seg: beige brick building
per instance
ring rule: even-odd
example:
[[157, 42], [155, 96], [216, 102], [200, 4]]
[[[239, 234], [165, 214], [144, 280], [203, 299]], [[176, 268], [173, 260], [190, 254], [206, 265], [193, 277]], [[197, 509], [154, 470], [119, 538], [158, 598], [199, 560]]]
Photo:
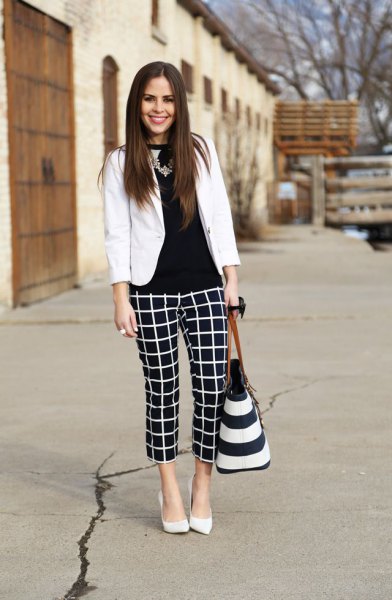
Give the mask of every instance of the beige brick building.
[[116, 0], [32, 0], [22, 3], [18, 0], [1, 0], [0, 28], [6, 33], [0, 44], [0, 303], [9, 306], [27, 303], [59, 292], [106, 268], [103, 241], [102, 205], [96, 179], [107, 149], [124, 142], [125, 106], [133, 76], [143, 64], [155, 60], [169, 61], [181, 69], [187, 85], [193, 131], [215, 138], [223, 167], [227, 166], [229, 145], [223, 117], [233, 113], [241, 119], [248, 135], [256, 142], [261, 178], [257, 185], [254, 210], [266, 220], [266, 183], [273, 178], [272, 151], [272, 126], [274, 98], [278, 91], [260, 66], [237, 43], [222, 22], [199, 0]]

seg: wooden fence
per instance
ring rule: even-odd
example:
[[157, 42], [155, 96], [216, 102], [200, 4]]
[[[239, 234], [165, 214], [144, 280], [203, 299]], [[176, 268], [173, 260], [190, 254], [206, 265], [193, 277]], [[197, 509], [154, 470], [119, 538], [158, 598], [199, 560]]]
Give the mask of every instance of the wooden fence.
[[324, 171], [324, 180], [316, 191], [315, 205], [325, 204], [325, 225], [379, 225], [392, 223], [392, 157], [374, 156], [353, 157], [328, 158], [321, 161]]
[[374, 227], [385, 225], [392, 225], [392, 156], [370, 156], [325, 158], [321, 155], [310, 156], [287, 175], [285, 179], [296, 185], [297, 197], [296, 201], [279, 199], [278, 194], [279, 181], [271, 183], [268, 190], [268, 200], [269, 222], [276, 223], [311, 222], [316, 225], [326, 225], [335, 226], [352, 225]]

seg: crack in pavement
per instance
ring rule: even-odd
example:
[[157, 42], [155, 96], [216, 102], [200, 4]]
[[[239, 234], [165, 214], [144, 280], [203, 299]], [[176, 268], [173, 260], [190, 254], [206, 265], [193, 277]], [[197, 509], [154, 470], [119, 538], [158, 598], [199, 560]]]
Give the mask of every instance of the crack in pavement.
[[[152, 463], [154, 464], [145, 465], [140, 467], [136, 467], [128, 470], [120, 471], [112, 473], [109, 473], [101, 476], [103, 480], [104, 479], [108, 479], [114, 477], [121, 476], [125, 474], [129, 474], [144, 470], [150, 469], [156, 467], [158, 463]], [[191, 447], [187, 447], [179, 450], [178, 455], [187, 454], [192, 452], [192, 448]]]
[[114, 454], [113, 451], [101, 464], [96, 471], [95, 476], [96, 480], [95, 489], [95, 495], [97, 506], [97, 511], [95, 515], [91, 517], [88, 528], [78, 542], [79, 548], [80, 569], [78, 577], [66, 593], [60, 600], [75, 600], [97, 588], [94, 586], [90, 586], [86, 578], [89, 562], [87, 558], [88, 547], [87, 544], [94, 530], [97, 523], [102, 517], [106, 509], [103, 499], [104, 493], [114, 485], [109, 482], [105, 481], [101, 474], [101, 470], [105, 464]]
[[[112, 473], [101, 474], [101, 470], [114, 454], [114, 450], [110, 455], [105, 458], [98, 468], [95, 473], [96, 484], [95, 485], [95, 495], [97, 506], [96, 514], [92, 516], [87, 529], [78, 542], [79, 548], [80, 570], [77, 578], [65, 595], [56, 600], [76, 600], [82, 596], [96, 589], [96, 586], [89, 585], [89, 583], [86, 579], [89, 563], [87, 557], [88, 547], [87, 545], [98, 521], [104, 522], [109, 520], [102, 519], [107, 507], [104, 502], [104, 493], [115, 486], [108, 479], [149, 469], [157, 467], [157, 463], [149, 464], [125, 470], [112, 472]], [[261, 412], [262, 415], [272, 409], [277, 399], [283, 395], [307, 387], [321, 379], [316, 379], [299, 386], [281, 391], [273, 395], [269, 399], [269, 406]], [[192, 447], [187, 447], [179, 450], [178, 455], [188, 454], [192, 452]]]
[[[98, 468], [95, 473], [96, 482], [95, 487], [95, 495], [97, 506], [96, 514], [91, 517], [88, 528], [79, 540], [78, 543], [79, 548], [80, 570], [77, 578], [65, 595], [56, 600], [76, 600], [82, 596], [96, 589], [96, 586], [90, 585], [86, 578], [88, 567], [90, 563], [87, 558], [88, 547], [87, 545], [98, 521], [104, 522], [103, 515], [106, 510], [106, 506], [103, 499], [105, 492], [111, 489], [115, 485], [106, 480], [107, 479], [133, 473], [144, 470], [156, 467], [157, 463], [152, 464], [112, 473], [101, 474], [101, 471], [104, 466], [116, 452], [112, 451], [110, 455], [105, 458]], [[186, 454], [192, 452], [192, 448], [189, 447], [179, 450], [178, 455]]]
[[287, 389], [276, 393], [269, 397], [269, 404], [267, 408], [263, 410], [260, 411], [262, 415], [270, 411], [273, 407], [277, 399], [281, 396], [288, 393], [309, 387], [309, 386], [314, 384], [325, 379], [326, 378], [318, 378], [307, 382], [302, 385]]
[[[114, 450], [110, 455], [105, 458], [96, 471], [95, 476], [96, 480], [95, 489], [95, 495], [97, 506], [97, 512], [91, 518], [87, 529], [78, 542], [79, 548], [80, 570], [77, 578], [65, 595], [57, 600], [76, 600], [82, 596], [97, 588], [90, 585], [86, 579], [89, 562], [87, 558], [88, 547], [87, 545], [98, 521], [104, 522], [109, 521], [102, 518], [106, 510], [106, 506], [103, 499], [105, 492], [111, 489], [115, 485], [106, 480], [111, 478], [118, 477], [157, 467], [157, 463], [148, 464], [130, 469], [103, 474], [101, 474], [101, 470], [114, 454]], [[264, 414], [272, 409], [277, 399], [283, 395], [307, 387], [321, 379], [316, 379], [299, 386], [281, 391], [269, 397], [269, 406], [260, 413]], [[179, 450], [178, 455], [187, 454], [192, 452], [192, 447], [187, 447]]]

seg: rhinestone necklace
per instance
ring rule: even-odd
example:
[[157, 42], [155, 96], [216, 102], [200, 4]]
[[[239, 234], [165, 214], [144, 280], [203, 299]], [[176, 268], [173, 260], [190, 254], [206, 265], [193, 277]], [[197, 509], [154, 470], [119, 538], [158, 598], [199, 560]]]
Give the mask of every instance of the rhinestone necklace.
[[166, 177], [171, 173], [173, 172], [173, 164], [174, 166], [173, 158], [170, 158], [170, 159], [167, 165], [165, 165], [161, 166], [159, 158], [156, 156], [152, 156], [151, 158], [152, 166], [161, 173], [165, 177]]

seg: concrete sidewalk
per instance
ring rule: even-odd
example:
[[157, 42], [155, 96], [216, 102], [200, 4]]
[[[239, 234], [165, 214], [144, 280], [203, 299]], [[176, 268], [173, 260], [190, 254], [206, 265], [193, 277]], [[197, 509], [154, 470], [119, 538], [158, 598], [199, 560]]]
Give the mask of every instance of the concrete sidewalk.
[[[144, 382], [134, 342], [120, 337], [113, 326], [111, 292], [105, 277], [33, 306], [0, 313], [2, 422], [1, 445], [1, 553], [0, 596], [12, 600], [46, 600], [79, 598], [84, 590], [90, 600], [257, 600], [388, 600], [392, 599], [391, 536], [392, 254], [374, 251], [365, 241], [349, 238], [337, 231], [305, 225], [273, 227], [264, 242], [241, 245], [240, 289], [249, 306], [240, 327], [247, 372], [263, 408], [272, 457], [271, 468], [264, 472], [223, 476], [215, 472], [212, 499], [214, 527], [209, 537], [192, 533], [172, 537], [161, 530], [157, 492], [159, 488], [158, 469], [146, 459], [144, 443]], [[193, 471], [190, 436], [192, 405], [186, 353], [181, 343], [182, 387], [178, 472], [187, 505], [186, 482]]]

